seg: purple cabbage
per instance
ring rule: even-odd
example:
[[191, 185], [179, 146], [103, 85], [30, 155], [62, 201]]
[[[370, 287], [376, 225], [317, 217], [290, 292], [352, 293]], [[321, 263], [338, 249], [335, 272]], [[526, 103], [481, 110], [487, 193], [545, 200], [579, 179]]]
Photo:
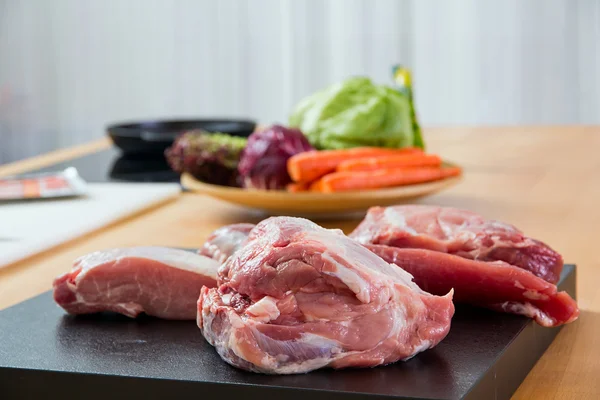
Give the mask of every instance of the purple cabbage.
[[302, 132], [298, 129], [289, 128], [278, 125], [274, 125], [263, 130], [255, 132], [248, 138], [248, 142], [242, 153], [238, 168], [239, 173], [244, 187], [256, 189], [271, 190], [285, 189], [286, 185], [292, 182], [287, 170], [287, 162], [290, 157], [299, 153], [314, 150]]

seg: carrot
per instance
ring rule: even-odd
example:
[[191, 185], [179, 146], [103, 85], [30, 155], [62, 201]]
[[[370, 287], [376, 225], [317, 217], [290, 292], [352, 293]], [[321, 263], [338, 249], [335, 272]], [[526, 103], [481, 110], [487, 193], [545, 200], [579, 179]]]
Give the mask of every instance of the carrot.
[[301, 182], [299, 183], [291, 183], [286, 186], [287, 191], [293, 193], [304, 192], [309, 190], [310, 183], [305, 182]]
[[287, 162], [288, 173], [294, 182], [311, 182], [330, 172], [334, 172], [339, 163], [351, 159], [386, 155], [420, 153], [423, 151], [418, 148], [404, 148], [398, 149], [370, 147], [359, 147], [350, 149], [334, 150], [312, 151], [297, 154], [289, 158]]
[[312, 192], [321, 192], [323, 191], [322, 188], [323, 179], [321, 178], [311, 183], [309, 189]]
[[344, 171], [331, 173], [323, 177], [320, 188], [322, 192], [334, 192], [380, 188], [407, 185], [421, 183], [443, 179], [448, 177], [460, 175], [462, 170], [458, 167], [444, 168], [418, 167], [420, 168], [406, 168], [384, 169], [373, 171]]
[[388, 155], [384, 156], [351, 159], [343, 162], [338, 165], [336, 171], [370, 171], [382, 169], [387, 169], [413, 167], [437, 167], [441, 165], [442, 161], [440, 157], [432, 154], [418, 153], [414, 154]]

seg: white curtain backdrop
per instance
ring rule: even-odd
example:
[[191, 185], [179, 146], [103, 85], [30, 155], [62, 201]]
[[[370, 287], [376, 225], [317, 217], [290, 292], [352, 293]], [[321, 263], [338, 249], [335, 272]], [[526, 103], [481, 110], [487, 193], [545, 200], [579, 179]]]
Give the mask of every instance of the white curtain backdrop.
[[104, 134], [103, 127], [109, 122], [147, 118], [218, 116], [250, 117], [265, 122], [284, 122], [296, 101], [319, 88], [352, 75], [368, 75], [380, 82], [389, 82], [392, 64], [402, 63], [413, 69], [418, 113], [423, 125], [528, 124], [600, 124], [600, 1], [594, 0], [487, 0], [439, 1], [427, 0], [0, 0], [0, 163], [97, 138]]

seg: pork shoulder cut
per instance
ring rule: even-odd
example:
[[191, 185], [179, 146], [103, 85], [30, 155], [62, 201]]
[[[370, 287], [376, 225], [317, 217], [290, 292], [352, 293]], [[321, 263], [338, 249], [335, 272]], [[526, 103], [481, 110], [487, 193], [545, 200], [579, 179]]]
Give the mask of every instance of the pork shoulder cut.
[[251, 231], [247, 242], [220, 267], [217, 288], [203, 288], [198, 301], [198, 324], [204, 336], [226, 362], [234, 366], [251, 371], [274, 374], [302, 373], [324, 367], [372, 367], [407, 359], [438, 344], [448, 333], [454, 310], [451, 290], [443, 296], [434, 296], [420, 289], [405, 271], [389, 264], [363, 246], [347, 237], [339, 230], [327, 230], [305, 219], [286, 217], [272, 217], [261, 222]]
[[454, 208], [419, 205], [403, 205], [405, 206], [374, 207], [369, 210], [366, 217], [349, 236], [364, 244], [378, 244], [401, 248], [422, 248], [452, 254], [469, 259], [483, 261], [501, 261], [522, 268], [551, 283], [557, 283], [564, 263], [561, 255], [542, 242], [526, 236], [514, 226], [494, 220], [488, 220], [475, 213]]
[[56, 278], [53, 284], [55, 301], [70, 314], [85, 314], [109, 311], [120, 313], [133, 318], [142, 312], [155, 317], [178, 320], [192, 320], [196, 319], [198, 297], [203, 286], [215, 287], [219, 263], [207, 257], [178, 249], [158, 247], [133, 247], [129, 248], [118, 248], [90, 253], [75, 260], [72, 270]]

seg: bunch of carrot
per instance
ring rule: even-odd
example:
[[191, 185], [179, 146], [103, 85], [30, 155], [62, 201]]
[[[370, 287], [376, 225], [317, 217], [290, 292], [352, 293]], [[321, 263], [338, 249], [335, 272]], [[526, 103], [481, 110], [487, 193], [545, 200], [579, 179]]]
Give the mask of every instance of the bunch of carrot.
[[334, 150], [312, 151], [296, 154], [288, 160], [287, 165], [288, 172], [294, 183], [288, 185], [288, 191], [293, 192], [314, 191], [327, 193], [345, 191], [356, 191], [414, 184], [437, 180], [462, 174], [460, 168], [454, 167], [443, 167], [441, 158], [434, 154], [426, 154], [421, 149], [415, 148], [392, 149], [386, 148], [363, 147], [341, 150]]

